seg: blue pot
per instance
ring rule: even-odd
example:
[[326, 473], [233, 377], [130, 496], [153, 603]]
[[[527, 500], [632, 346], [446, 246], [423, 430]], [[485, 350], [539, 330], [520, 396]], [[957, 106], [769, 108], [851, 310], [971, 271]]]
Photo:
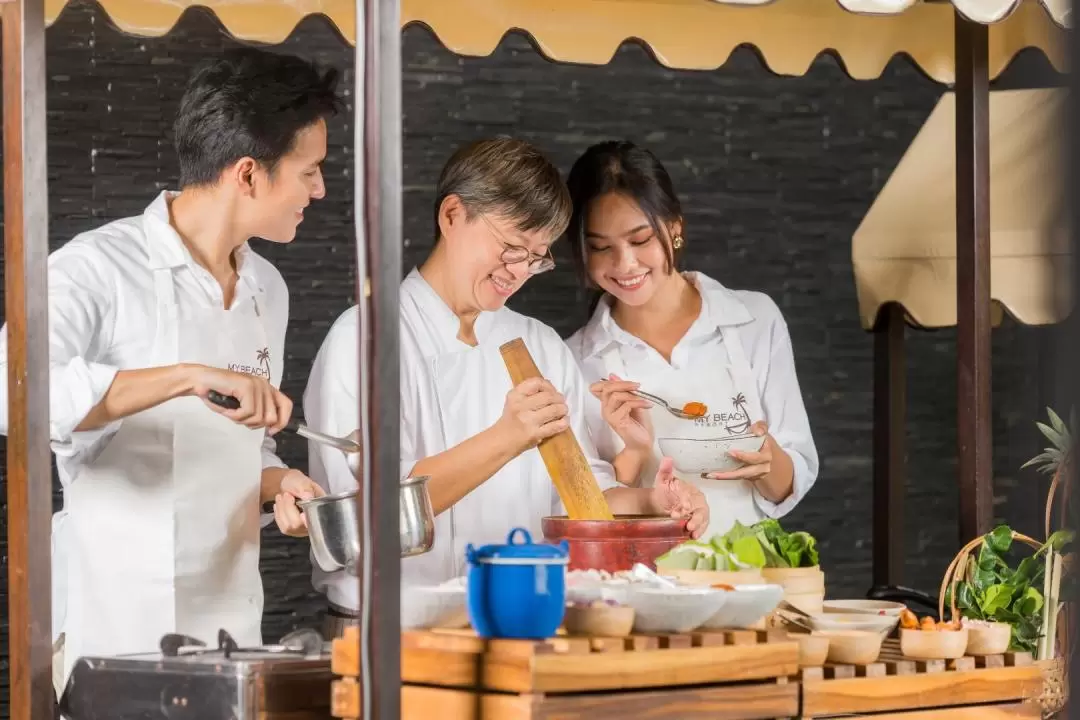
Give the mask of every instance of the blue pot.
[[[556, 545], [533, 543], [530, 534], [523, 528], [516, 528], [508, 534], [506, 545], [487, 545], [475, 550], [471, 544], [465, 549], [468, 564], [467, 587], [467, 608], [470, 621], [479, 636], [489, 638], [542, 639], [553, 636], [562, 621], [565, 610], [565, 595], [566, 571], [569, 560], [569, 548], [565, 540]], [[514, 539], [520, 534], [524, 536], [524, 542], [515, 544]]]

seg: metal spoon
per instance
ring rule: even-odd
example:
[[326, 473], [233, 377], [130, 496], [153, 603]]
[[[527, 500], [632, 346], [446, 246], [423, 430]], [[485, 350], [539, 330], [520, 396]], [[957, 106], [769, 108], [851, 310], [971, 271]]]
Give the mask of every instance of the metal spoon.
[[630, 393], [660, 406], [676, 417], [687, 420], [695, 420], [699, 417], [687, 413], [680, 409], [674, 408], [663, 399], [641, 390], [634, 390]]
[[[338, 449], [350, 456], [362, 452], [362, 446], [350, 439], [331, 436], [311, 429], [301, 423], [294, 421], [288, 424], [284, 429], [306, 438]], [[236, 409], [240, 408], [240, 402], [234, 397], [223, 395], [214, 391], [209, 391], [208, 396], [209, 401], [221, 407], [228, 409]]]

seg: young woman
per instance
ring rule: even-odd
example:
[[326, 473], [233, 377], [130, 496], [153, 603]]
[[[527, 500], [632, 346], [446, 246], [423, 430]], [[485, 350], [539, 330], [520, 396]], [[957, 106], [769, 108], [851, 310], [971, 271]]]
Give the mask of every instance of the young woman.
[[[587, 410], [589, 425], [601, 456], [621, 468], [637, 467], [637, 483], [652, 478], [660, 461], [659, 438], [713, 439], [752, 434], [764, 439], [759, 452], [730, 451], [741, 467], [718, 471], [679, 476], [703, 489], [710, 508], [709, 534], [726, 532], [736, 520], [747, 523], [788, 514], [815, 482], [819, 464], [796, 375], [793, 353], [786, 325], [777, 305], [763, 293], [731, 290], [701, 273], [680, 273], [676, 268], [679, 255], [687, 243], [681, 206], [665, 168], [652, 153], [627, 142], [607, 142], [590, 147], [574, 164], [568, 182], [574, 207], [568, 231], [576, 262], [585, 282], [602, 293], [589, 322], [568, 341], [594, 396]], [[639, 389], [663, 399], [678, 409], [693, 401], [706, 405], [705, 415], [697, 420], [680, 419], [630, 392]]]

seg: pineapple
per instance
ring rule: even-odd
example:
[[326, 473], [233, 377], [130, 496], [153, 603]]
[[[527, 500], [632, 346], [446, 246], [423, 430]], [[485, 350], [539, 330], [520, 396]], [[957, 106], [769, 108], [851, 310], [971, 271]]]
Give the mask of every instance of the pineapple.
[[1050, 442], [1052, 447], [1045, 448], [1044, 452], [1025, 463], [1021, 468], [1036, 467], [1039, 472], [1049, 474], [1055, 477], [1055, 485], [1060, 474], [1065, 468], [1070, 458], [1072, 447], [1072, 432], [1076, 425], [1075, 409], [1070, 414], [1070, 421], [1068, 427], [1051, 408], [1047, 408], [1047, 412], [1050, 422], [1050, 426], [1040, 422], [1036, 423], [1037, 427]]

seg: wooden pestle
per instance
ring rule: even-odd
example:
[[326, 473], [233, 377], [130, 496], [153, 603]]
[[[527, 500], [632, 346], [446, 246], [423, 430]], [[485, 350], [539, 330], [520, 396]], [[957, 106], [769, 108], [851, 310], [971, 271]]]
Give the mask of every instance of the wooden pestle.
[[[577, 520], [614, 520], [613, 516], [578, 442], [571, 429], [567, 429], [541, 442], [538, 449], [570, 519]], [[500, 350], [514, 387], [527, 379], [542, 376], [521, 337], [501, 345]]]

